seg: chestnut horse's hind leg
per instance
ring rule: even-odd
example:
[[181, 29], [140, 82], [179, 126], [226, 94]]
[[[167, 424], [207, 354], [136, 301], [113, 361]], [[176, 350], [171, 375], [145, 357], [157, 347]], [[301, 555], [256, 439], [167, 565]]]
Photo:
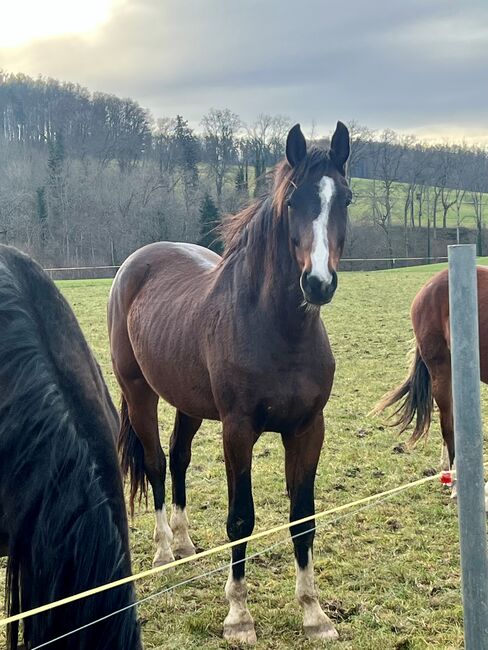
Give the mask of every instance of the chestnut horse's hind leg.
[[158, 426], [157, 409], [159, 397], [146, 382], [144, 378], [140, 377], [123, 383], [124, 392], [128, 405], [130, 421], [144, 449], [144, 464], [145, 472], [153, 492], [156, 521], [154, 533], [154, 540], [156, 544], [156, 553], [153, 560], [153, 566], [165, 564], [174, 560], [171, 545], [173, 535], [167, 520], [165, 501], [166, 458], [160, 443]]
[[[227, 524], [228, 537], [233, 541], [252, 534], [254, 526], [254, 507], [252, 493], [251, 474], [252, 450], [256, 438], [250, 423], [237, 419], [232, 422], [224, 421], [223, 426], [224, 451], [228, 486], [229, 506]], [[247, 589], [245, 575], [245, 556], [247, 543], [232, 547], [232, 562], [225, 590], [226, 597], [229, 603], [229, 612], [224, 622], [224, 638], [229, 641], [252, 644], [257, 643], [253, 620], [247, 607]]]
[[188, 532], [189, 523], [186, 512], [186, 472], [191, 459], [191, 445], [195, 435], [202, 423], [201, 419], [188, 416], [180, 411], [176, 411], [174, 429], [170, 441], [170, 468], [172, 480], [173, 508], [170, 523], [173, 534], [173, 551], [176, 558], [186, 557], [195, 553], [195, 548]]
[[[454, 465], [455, 453], [454, 422], [453, 411], [450, 356], [447, 356], [441, 363], [437, 361], [436, 363], [430, 362], [429, 369], [432, 379], [432, 390], [434, 399], [439, 409], [441, 429], [443, 440], [443, 447], [441, 457], [441, 470], [446, 471], [450, 471]], [[488, 482], [485, 486], [485, 509], [488, 513]], [[457, 488], [454, 482], [451, 494], [451, 498], [457, 498]]]
[[[321, 413], [311, 426], [304, 430], [282, 436], [285, 449], [285, 464], [288, 494], [290, 498], [290, 522], [314, 514], [314, 486], [316, 471], [324, 437], [324, 421]], [[303, 619], [304, 631], [310, 638], [321, 639], [338, 639], [338, 634], [331, 621], [321, 609], [314, 581], [313, 560], [313, 545], [315, 520], [290, 528], [293, 538], [296, 568], [296, 596], [303, 609]]]
[[[440, 421], [443, 443], [441, 458], [441, 471], [449, 471], [452, 469], [455, 454], [453, 408], [451, 384], [451, 369], [450, 356], [448, 350], [442, 359], [429, 360], [427, 364], [432, 381], [432, 395], [439, 409]], [[453, 489], [453, 498], [455, 495], [455, 489]]]

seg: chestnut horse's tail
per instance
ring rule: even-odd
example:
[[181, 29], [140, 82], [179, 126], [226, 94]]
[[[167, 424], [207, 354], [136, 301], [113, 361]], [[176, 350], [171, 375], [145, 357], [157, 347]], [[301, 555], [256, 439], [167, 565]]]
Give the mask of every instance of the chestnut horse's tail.
[[409, 375], [402, 384], [385, 395], [372, 411], [378, 413], [395, 404], [400, 402], [393, 414], [396, 418], [391, 426], [400, 426], [400, 433], [404, 432], [415, 418], [415, 426], [408, 443], [414, 445], [427, 434], [430, 426], [433, 407], [433, 403], [431, 379], [427, 366], [421, 356], [418, 346], [416, 346], [414, 357]]
[[144, 497], [147, 506], [148, 487], [144, 464], [144, 452], [143, 447], [130, 421], [127, 402], [122, 394], [121, 403], [121, 416], [120, 428], [117, 442], [122, 472], [124, 476], [129, 475], [130, 489], [130, 507], [131, 517], [134, 513], [134, 504], [136, 496], [139, 492], [139, 504]]

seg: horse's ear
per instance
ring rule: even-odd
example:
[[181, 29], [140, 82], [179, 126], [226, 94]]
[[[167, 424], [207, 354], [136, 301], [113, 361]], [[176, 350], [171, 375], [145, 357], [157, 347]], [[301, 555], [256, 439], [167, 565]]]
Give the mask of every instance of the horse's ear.
[[287, 136], [286, 149], [286, 157], [289, 164], [293, 167], [297, 166], [306, 157], [307, 149], [306, 140], [300, 128], [300, 124], [297, 124], [292, 127]]
[[345, 124], [338, 120], [336, 128], [331, 140], [330, 151], [330, 157], [333, 162], [342, 175], [345, 175], [345, 165], [350, 153], [350, 141], [349, 132]]

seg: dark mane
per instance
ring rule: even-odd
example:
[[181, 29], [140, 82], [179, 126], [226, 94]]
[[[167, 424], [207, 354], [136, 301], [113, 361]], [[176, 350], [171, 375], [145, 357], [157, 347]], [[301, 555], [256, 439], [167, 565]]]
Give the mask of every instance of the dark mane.
[[[130, 569], [126, 519], [113, 439], [116, 427], [113, 408], [100, 372], [70, 308], [55, 286], [37, 264], [14, 249], [2, 245], [0, 253], [0, 509], [9, 537], [6, 608], [10, 615], [127, 575]], [[134, 601], [133, 587], [129, 585], [26, 619], [24, 623], [24, 640], [26, 647], [34, 647]], [[89, 649], [139, 648], [139, 632], [133, 608], [68, 638], [52, 647]], [[8, 648], [18, 648], [18, 624], [12, 624], [8, 630]]]
[[234, 215], [230, 215], [225, 218], [220, 229], [220, 236], [224, 244], [223, 258], [225, 259], [230, 256], [239, 248], [247, 243], [247, 231], [255, 216], [266, 210], [272, 214], [274, 223], [278, 221], [284, 210], [286, 201], [293, 186], [298, 186], [313, 168], [319, 165], [328, 165], [330, 160], [328, 151], [311, 145], [303, 162], [296, 167], [292, 168], [285, 158], [268, 175], [268, 185], [271, 189], [248, 205], [245, 209]]

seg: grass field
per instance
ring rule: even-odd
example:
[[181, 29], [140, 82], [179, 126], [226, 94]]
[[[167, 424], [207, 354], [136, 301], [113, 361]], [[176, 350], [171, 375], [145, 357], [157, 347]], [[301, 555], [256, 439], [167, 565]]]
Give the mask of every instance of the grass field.
[[[353, 201], [349, 209], [349, 215], [353, 222], [358, 221], [366, 217], [367, 222], [371, 223], [371, 201], [369, 197], [373, 191], [373, 179], [352, 178], [350, 185], [353, 192]], [[405, 183], [393, 182], [391, 196], [392, 204], [392, 218], [394, 224], [403, 225], [404, 221], [404, 207], [407, 187]], [[475, 212], [470, 193], [466, 190], [460, 211], [460, 226], [466, 228], [476, 228], [476, 221]], [[456, 204], [447, 209], [447, 226], [452, 228], [457, 226], [457, 217]], [[439, 198], [437, 209], [437, 226], [442, 227], [443, 212], [442, 203]], [[254, 190], [254, 168], [250, 167], [248, 171], [250, 192]], [[422, 226], [427, 228], [427, 202], [424, 196]], [[434, 188], [430, 186], [430, 213], [432, 221], [434, 194]], [[488, 207], [488, 194], [483, 194], [483, 210], [485, 214]], [[414, 207], [416, 226], [418, 223], [418, 215], [419, 205], [416, 199]], [[377, 194], [381, 194], [381, 181], [376, 180]], [[234, 167], [229, 177], [234, 178], [238, 167]], [[203, 164], [200, 169], [203, 176], [208, 172]], [[454, 200], [455, 191], [451, 190], [450, 202]]]
[[[369, 179], [354, 178], [350, 181], [354, 197], [349, 212], [352, 220], [356, 221], [364, 217], [371, 217], [371, 202], [368, 196], [373, 192], [373, 181]], [[394, 224], [403, 225], [404, 221], [404, 206], [407, 186], [403, 183], [393, 183], [392, 195], [392, 216]], [[475, 212], [470, 193], [466, 192], [460, 210], [460, 226], [466, 228], [476, 228], [476, 221]], [[457, 215], [456, 206], [452, 205], [447, 211], [447, 227], [457, 227]], [[443, 210], [441, 201], [439, 198], [437, 209], [437, 226], [442, 228]], [[424, 198], [422, 226], [427, 228], [427, 203]], [[432, 219], [434, 195], [434, 189], [430, 187], [430, 213], [432, 226]], [[418, 224], [418, 202], [415, 201], [415, 223]], [[485, 212], [488, 205], [488, 197], [485, 193], [483, 202]], [[377, 192], [381, 195], [381, 182], [376, 180]], [[450, 200], [454, 200], [454, 191]]]
[[[411, 650], [425, 648], [452, 650], [463, 647], [456, 508], [436, 481], [331, 524], [320, 523], [315, 542], [316, 576], [324, 609], [336, 621], [341, 640], [327, 646], [345, 650]], [[412, 335], [408, 311], [413, 296], [434, 271], [433, 267], [369, 273], [341, 273], [336, 298], [322, 312], [337, 361], [337, 372], [332, 397], [326, 409], [326, 438], [316, 484], [316, 509], [323, 510], [421, 477], [432, 468], [438, 468], [441, 434], [436, 420], [427, 442], [413, 451], [399, 453], [397, 435], [380, 420], [366, 415], [382, 394], [405, 376]], [[139, 598], [221, 565], [226, 571], [194, 582], [148, 602], [140, 608], [146, 650], [165, 649], [229, 648], [221, 638], [222, 623], [228, 609], [223, 590], [229, 558], [225, 553], [138, 583]], [[294, 597], [294, 568], [291, 544], [286, 533], [250, 545], [250, 554], [282, 539], [285, 543], [248, 564], [249, 606], [256, 623], [259, 649], [324, 647], [324, 643], [308, 642], [301, 633], [301, 613]], [[193, 540], [201, 550], [226, 542], [225, 523], [227, 502], [225, 476], [219, 424], [207, 422], [196, 436], [188, 483], [188, 509]], [[284, 492], [283, 450], [278, 435], [265, 433], [255, 447], [253, 474], [257, 532], [288, 520], [288, 504]], [[111, 370], [105, 323], [105, 310], [110, 281], [60, 282], [61, 289], [72, 305], [101, 364], [114, 398], [118, 401], [118, 390]], [[138, 512], [130, 528], [134, 572], [151, 567], [153, 514]], [[174, 411], [165, 405], [160, 408], [161, 438], [166, 451]], [[488, 402], [484, 393], [483, 413], [488, 414]]]
[[[373, 191], [373, 180], [361, 178], [352, 178], [350, 184], [353, 194], [353, 201], [349, 209], [349, 215], [354, 222], [366, 217], [371, 223], [371, 201], [369, 197]], [[404, 221], [404, 207], [407, 187], [405, 183], [393, 182], [391, 196], [392, 204], [392, 218], [394, 224], [403, 225]], [[476, 228], [476, 221], [475, 212], [470, 193], [466, 190], [460, 211], [460, 226], [467, 228]], [[456, 204], [447, 209], [447, 226], [452, 228], [457, 226], [457, 217]], [[437, 226], [442, 227], [443, 212], [442, 203], [439, 198], [437, 209]], [[424, 196], [422, 227], [427, 227], [427, 202]], [[249, 167], [249, 180], [250, 188], [254, 189], [254, 167]], [[434, 188], [430, 186], [430, 214], [432, 219], [434, 196]], [[483, 209], [485, 213], [488, 206], [488, 194], [483, 194]], [[418, 215], [419, 205], [416, 199], [414, 207], [416, 226], [418, 223]], [[377, 180], [376, 183], [378, 195], [381, 195], [382, 182]], [[454, 201], [455, 192], [453, 189], [449, 201]], [[237, 167], [233, 173], [237, 174]], [[206, 169], [202, 166], [202, 171]]]

